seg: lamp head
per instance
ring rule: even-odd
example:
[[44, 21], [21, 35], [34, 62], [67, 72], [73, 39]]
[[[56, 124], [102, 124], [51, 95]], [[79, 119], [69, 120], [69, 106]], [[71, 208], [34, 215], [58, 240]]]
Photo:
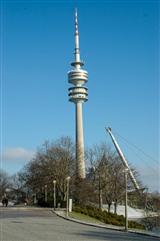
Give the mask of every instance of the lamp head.
[[68, 181], [69, 181], [71, 177], [69, 176], [65, 179]]

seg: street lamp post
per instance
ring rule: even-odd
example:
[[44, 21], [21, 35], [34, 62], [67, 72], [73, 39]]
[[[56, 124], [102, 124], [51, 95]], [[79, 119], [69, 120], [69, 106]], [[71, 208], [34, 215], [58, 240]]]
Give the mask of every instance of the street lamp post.
[[70, 179], [69, 175], [66, 179], [67, 183], [67, 189], [66, 202], [66, 216], [68, 216], [69, 208], [69, 183]]
[[127, 180], [128, 170], [127, 167], [124, 171], [125, 183], [125, 231], [128, 232], [128, 212], [127, 208], [128, 202], [127, 187]]
[[56, 180], [53, 180], [54, 188], [54, 211], [56, 207]]

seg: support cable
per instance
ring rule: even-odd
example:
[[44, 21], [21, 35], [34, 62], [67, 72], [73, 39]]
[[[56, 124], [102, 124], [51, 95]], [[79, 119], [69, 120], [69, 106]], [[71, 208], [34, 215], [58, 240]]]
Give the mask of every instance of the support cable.
[[130, 145], [134, 147], [136, 149], [142, 153], [144, 154], [142, 155], [144, 155], [153, 161], [157, 164], [159, 163], [152, 157], [148, 154], [141, 148], [138, 147], [134, 144], [129, 141], [125, 138], [121, 136], [121, 135], [114, 131], [115, 134], [117, 135]]

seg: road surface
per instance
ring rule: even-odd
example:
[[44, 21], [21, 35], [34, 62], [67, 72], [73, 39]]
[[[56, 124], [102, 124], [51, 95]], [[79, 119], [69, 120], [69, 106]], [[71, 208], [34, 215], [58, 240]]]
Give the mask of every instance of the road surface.
[[108, 241], [112, 240], [117, 241], [157, 241], [160, 239], [147, 236], [141, 235], [111, 230], [84, 225], [72, 222], [58, 217], [53, 213], [49, 210], [45, 209], [27, 208], [15, 208], [11, 207], [5, 208], [0, 207], [0, 241], [104, 241], [102, 240]]

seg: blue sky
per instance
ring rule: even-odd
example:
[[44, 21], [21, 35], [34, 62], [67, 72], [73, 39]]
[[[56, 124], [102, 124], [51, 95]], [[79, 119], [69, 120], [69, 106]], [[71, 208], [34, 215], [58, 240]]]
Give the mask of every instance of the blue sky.
[[[85, 146], [89, 147], [102, 141], [112, 144], [110, 138], [106, 135], [104, 127], [111, 126], [119, 143], [128, 159], [140, 172], [142, 180], [153, 190], [157, 190], [159, 185], [158, 152], [158, 6], [158, 1], [149, 0], [139, 1], [63, 1], [6, 1], [2, 0], [1, 5], [1, 50], [1, 111], [1, 167], [11, 173], [18, 171], [33, 155], [37, 148], [46, 140], [53, 140], [63, 136], [70, 136], [74, 139], [75, 126], [74, 121], [74, 105], [68, 102], [68, 90], [70, 86], [67, 81], [67, 73], [71, 68], [70, 63], [74, 57], [74, 8], [78, 7], [81, 58], [86, 62], [84, 68], [89, 72], [89, 80], [87, 84], [89, 91], [89, 101], [84, 104], [84, 118]], [[133, 153], [116, 133], [118, 133], [142, 149], [145, 155]]]

